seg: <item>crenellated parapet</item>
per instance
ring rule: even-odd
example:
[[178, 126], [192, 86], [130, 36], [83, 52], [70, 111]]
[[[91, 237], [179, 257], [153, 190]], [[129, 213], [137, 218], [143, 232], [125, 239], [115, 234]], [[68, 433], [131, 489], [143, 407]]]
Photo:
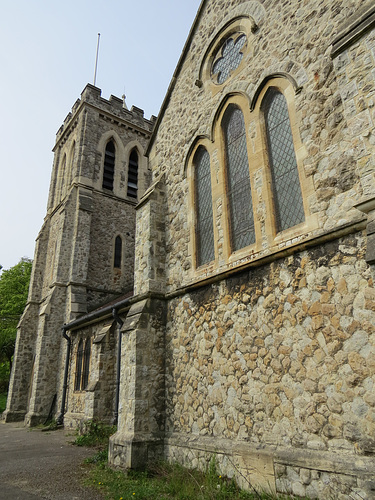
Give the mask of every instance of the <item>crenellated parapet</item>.
[[153, 116], [149, 119], [144, 118], [144, 110], [133, 105], [129, 111], [127, 108], [124, 99], [111, 95], [108, 100], [101, 96], [101, 89], [88, 83], [81, 94], [81, 98], [77, 100], [63, 122], [56, 135], [56, 147], [61, 141], [64, 142], [68, 137], [77, 124], [78, 116], [83, 109], [88, 106], [99, 111], [100, 117], [120, 126], [140, 134], [145, 137], [149, 137], [157, 118]]

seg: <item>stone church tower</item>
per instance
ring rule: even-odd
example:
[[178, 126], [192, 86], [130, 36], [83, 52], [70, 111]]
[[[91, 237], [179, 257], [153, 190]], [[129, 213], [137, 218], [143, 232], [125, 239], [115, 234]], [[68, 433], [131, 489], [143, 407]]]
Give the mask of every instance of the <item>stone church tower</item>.
[[114, 299], [132, 294], [134, 266], [135, 207], [149, 181], [149, 174], [145, 154], [153, 123], [143, 117], [143, 111], [135, 106], [129, 112], [123, 100], [113, 96], [108, 100], [102, 99], [100, 89], [88, 84], [57, 133], [47, 212], [42, 229], [38, 235], [28, 303], [20, 323], [15, 355], [15, 362], [5, 416], [6, 421], [25, 419], [27, 424], [33, 425], [44, 421], [55, 404], [55, 394], [61, 394], [64, 353], [61, 331], [62, 325]]

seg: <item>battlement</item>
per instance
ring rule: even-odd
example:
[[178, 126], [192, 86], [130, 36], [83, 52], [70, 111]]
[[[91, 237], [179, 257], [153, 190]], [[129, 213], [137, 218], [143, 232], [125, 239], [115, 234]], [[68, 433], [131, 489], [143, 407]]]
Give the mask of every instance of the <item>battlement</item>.
[[123, 99], [113, 95], [110, 96], [109, 101], [101, 96], [101, 89], [90, 84], [87, 84], [81, 94], [81, 98], [76, 101], [73, 106], [71, 112], [68, 113], [62, 125], [56, 133], [56, 140], [59, 140], [64, 133], [68, 128], [74, 118], [81, 108], [87, 105], [94, 107], [108, 115], [112, 115], [113, 119], [128, 123], [129, 125], [139, 127], [150, 134], [156, 121], [156, 117], [153, 114], [150, 119], [144, 118], [144, 110], [133, 105], [129, 111]]

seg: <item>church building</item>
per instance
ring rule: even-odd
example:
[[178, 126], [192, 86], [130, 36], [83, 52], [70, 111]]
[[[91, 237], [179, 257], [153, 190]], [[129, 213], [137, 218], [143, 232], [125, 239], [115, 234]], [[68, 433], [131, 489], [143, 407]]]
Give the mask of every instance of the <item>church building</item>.
[[202, 0], [157, 118], [146, 119], [142, 110], [112, 95], [107, 101], [96, 86], [88, 84], [57, 132], [47, 212], [37, 240], [28, 303], [19, 325], [5, 421], [23, 421], [31, 427], [54, 417], [60, 425], [75, 428], [90, 419], [118, 425], [110, 440], [109, 463], [124, 468], [141, 468], [156, 460], [176, 461], [186, 466], [205, 468], [214, 455], [220, 474], [235, 478], [240, 487], [324, 499], [375, 499], [375, 2], [362, 0]]

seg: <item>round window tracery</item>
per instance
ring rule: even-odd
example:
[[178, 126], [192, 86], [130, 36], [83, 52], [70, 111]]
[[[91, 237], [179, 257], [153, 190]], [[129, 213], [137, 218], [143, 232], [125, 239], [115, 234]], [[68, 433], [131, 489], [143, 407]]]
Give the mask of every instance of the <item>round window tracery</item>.
[[247, 41], [246, 34], [240, 33], [229, 35], [221, 46], [212, 65], [211, 76], [214, 82], [218, 84], [224, 83], [229, 77], [232, 71], [234, 71], [241, 63], [243, 56], [243, 49]]

